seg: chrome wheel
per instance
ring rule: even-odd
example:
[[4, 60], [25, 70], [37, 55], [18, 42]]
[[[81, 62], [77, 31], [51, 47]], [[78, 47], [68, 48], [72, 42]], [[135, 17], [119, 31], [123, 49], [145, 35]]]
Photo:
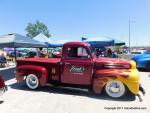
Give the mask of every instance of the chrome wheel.
[[105, 93], [106, 91], [107, 95], [113, 98], [119, 98], [125, 95], [126, 89], [123, 83], [119, 81], [115, 80], [111, 80], [113, 81], [110, 81], [106, 84], [105, 89]]
[[39, 84], [39, 81], [37, 76], [33, 74], [29, 74], [26, 79], [26, 84], [30, 89], [34, 89], [38, 88]]

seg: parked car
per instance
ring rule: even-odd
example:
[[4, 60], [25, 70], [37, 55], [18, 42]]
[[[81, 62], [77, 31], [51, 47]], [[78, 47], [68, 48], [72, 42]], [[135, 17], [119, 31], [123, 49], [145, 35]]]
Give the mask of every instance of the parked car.
[[39, 55], [37, 51], [32, 51], [28, 52], [25, 56], [28, 58], [33, 58], [39, 56]]
[[4, 81], [1, 75], [0, 76], [0, 96], [5, 92], [7, 91], [7, 86], [6, 86]]
[[[17, 50], [16, 55], [18, 57], [23, 57], [27, 54], [23, 52], [18, 52]], [[8, 53], [8, 56], [11, 57], [15, 57], [15, 53], [16, 52], [12, 51]]]
[[136, 62], [138, 70], [139, 69], [146, 69], [144, 70], [150, 71], [150, 50], [147, 51], [142, 54], [138, 55], [132, 57], [132, 61], [133, 60]]

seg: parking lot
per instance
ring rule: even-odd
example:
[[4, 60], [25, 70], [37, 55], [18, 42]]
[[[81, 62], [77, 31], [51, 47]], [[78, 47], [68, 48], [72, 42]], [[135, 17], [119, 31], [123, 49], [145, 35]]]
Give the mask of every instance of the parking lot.
[[141, 93], [140, 95], [142, 96], [143, 102], [139, 102], [139, 98], [137, 97], [133, 97], [129, 95], [126, 97], [122, 99], [112, 99], [105, 95], [106, 94], [96, 95], [90, 93], [86, 90], [76, 89], [72, 89], [59, 87], [49, 86], [42, 87], [35, 91], [30, 90], [26, 87], [25, 83], [16, 83], [16, 81], [14, 77], [14, 74], [15, 68], [13, 67], [10, 68], [3, 70], [1, 70], [0, 73], [4, 75], [3, 76], [8, 86], [8, 90], [4, 95], [0, 97], [0, 113], [121, 113], [119, 112], [125, 113], [129, 112], [129, 111], [133, 113], [150, 113], [150, 103], [149, 105], [150, 99], [150, 73], [148, 72], [140, 72], [141, 82], [146, 91], [146, 95], [144, 97]]

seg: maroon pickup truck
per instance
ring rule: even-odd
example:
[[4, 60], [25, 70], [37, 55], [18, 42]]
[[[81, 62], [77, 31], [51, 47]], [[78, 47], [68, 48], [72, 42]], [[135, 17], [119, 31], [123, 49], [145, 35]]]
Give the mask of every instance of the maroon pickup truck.
[[0, 76], [0, 95], [1, 95], [5, 92], [7, 91], [7, 86], [6, 86], [4, 81], [1, 75]]
[[39, 87], [39, 86], [43, 86], [49, 83], [49, 84], [56, 85], [60, 85], [65, 86], [87, 88], [94, 92], [94, 93], [99, 94], [104, 90], [108, 96], [115, 98], [119, 98], [125, 95], [128, 91], [135, 95], [139, 95], [140, 85], [139, 73], [136, 67], [136, 65], [134, 61], [130, 60], [116, 59], [106, 58], [97, 58], [93, 55], [89, 44], [81, 42], [69, 42], [64, 44], [62, 51], [62, 57], [60, 58], [23, 58], [17, 59], [16, 80], [21, 81], [26, 80], [26, 85], [31, 89], [35, 89]]

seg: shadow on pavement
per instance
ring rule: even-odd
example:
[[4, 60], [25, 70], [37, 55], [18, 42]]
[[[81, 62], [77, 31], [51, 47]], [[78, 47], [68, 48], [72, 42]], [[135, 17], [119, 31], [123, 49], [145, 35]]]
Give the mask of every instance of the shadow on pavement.
[[118, 99], [114, 99], [109, 97], [103, 92], [103, 93], [99, 95], [93, 94], [95, 93], [90, 92], [86, 89], [73, 88], [63, 87], [58, 86], [60, 87], [45, 85], [47, 86], [40, 87], [36, 90], [31, 90], [26, 86], [25, 82], [23, 83], [16, 83], [9, 86], [14, 89], [27, 91], [38, 92], [36, 93], [40, 92], [44, 92], [58, 94], [63, 94], [75, 96], [85, 96], [91, 98], [103, 100], [107, 100], [111, 101], [109, 100], [116, 101], [133, 101], [135, 100], [135, 96], [133, 95], [129, 95], [129, 94], [125, 96], [122, 98]]
[[9, 80], [15, 77], [15, 76], [14, 72], [16, 68], [14, 67], [12, 68], [11, 68], [3, 70], [0, 71], [0, 75], [2, 75], [2, 76], [5, 81]]
[[4, 103], [4, 101], [0, 101], [0, 104]]

